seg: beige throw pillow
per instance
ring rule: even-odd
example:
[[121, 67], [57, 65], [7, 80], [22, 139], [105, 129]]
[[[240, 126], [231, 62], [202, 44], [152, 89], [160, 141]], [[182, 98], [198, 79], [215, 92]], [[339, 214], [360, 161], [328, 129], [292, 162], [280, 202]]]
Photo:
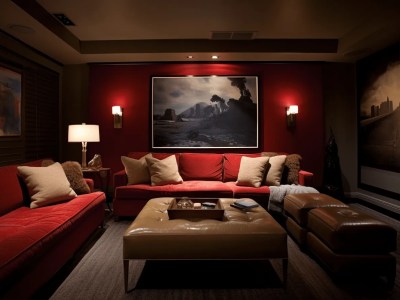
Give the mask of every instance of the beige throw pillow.
[[150, 183], [150, 175], [148, 165], [147, 167], [146, 157], [152, 157], [152, 153], [149, 153], [139, 159], [135, 159], [125, 156], [121, 156], [121, 160], [124, 166], [126, 174], [127, 174], [128, 181], [127, 185], [138, 184], [146, 184]]
[[156, 185], [162, 185], [182, 183], [183, 182], [182, 178], [179, 173], [176, 158], [174, 154], [170, 156], [161, 160], [151, 157], [146, 157], [147, 164], [150, 172], [151, 181], [151, 185], [155, 186]]
[[258, 157], [254, 158], [248, 157], [243, 156], [241, 159], [238, 177], [236, 184], [242, 186], [260, 187], [263, 181], [267, 163], [268, 165], [269, 157]]
[[70, 200], [76, 197], [77, 195], [71, 186], [60, 163], [57, 162], [47, 167], [41, 167], [19, 166], [18, 169], [18, 173], [23, 179], [27, 186], [31, 200], [30, 208], [36, 208], [60, 202]]
[[286, 155], [278, 155], [269, 158], [269, 163], [268, 161], [269, 168], [267, 167], [266, 185], [271, 186], [279, 186], [281, 183], [282, 174], [284, 169], [286, 157]]

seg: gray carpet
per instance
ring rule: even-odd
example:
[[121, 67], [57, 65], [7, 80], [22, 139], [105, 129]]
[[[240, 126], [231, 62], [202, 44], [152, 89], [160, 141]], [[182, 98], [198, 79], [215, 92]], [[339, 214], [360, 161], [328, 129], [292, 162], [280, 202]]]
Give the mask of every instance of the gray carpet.
[[[117, 222], [110, 220], [105, 231], [79, 262], [50, 298], [54, 300], [77, 299], [205, 299], [340, 299], [400, 299], [400, 278], [398, 265], [395, 287], [389, 291], [383, 281], [375, 278], [368, 281], [336, 282], [310, 257], [299, 249], [292, 239], [288, 238], [289, 260], [288, 281], [287, 290], [283, 288], [281, 281], [282, 267], [280, 260], [260, 261], [131, 261], [131, 269], [129, 287], [136, 289], [125, 295], [123, 285], [122, 236], [124, 231], [132, 221], [128, 220]], [[383, 215], [377, 214], [395, 227], [400, 231], [400, 223]], [[399, 250], [396, 254], [399, 266]]]

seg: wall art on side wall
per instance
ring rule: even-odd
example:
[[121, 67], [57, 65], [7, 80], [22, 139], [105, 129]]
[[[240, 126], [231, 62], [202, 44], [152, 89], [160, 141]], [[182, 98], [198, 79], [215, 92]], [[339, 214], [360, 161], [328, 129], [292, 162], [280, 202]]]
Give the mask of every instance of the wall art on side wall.
[[8, 68], [4, 67], [0, 65], [0, 137], [15, 136], [21, 136], [21, 105], [22, 83], [22, 77], [21, 73], [12, 70]]
[[399, 46], [385, 50], [365, 59], [358, 63], [357, 67], [359, 110], [359, 187], [375, 192], [386, 195], [390, 197], [399, 198], [400, 194], [400, 63]]
[[259, 110], [258, 87], [258, 76], [187, 76], [185, 77], [152, 77], [152, 116], [151, 120], [152, 126], [151, 135], [152, 149], [169, 149], [182, 148], [186, 149], [209, 148], [259, 148]]

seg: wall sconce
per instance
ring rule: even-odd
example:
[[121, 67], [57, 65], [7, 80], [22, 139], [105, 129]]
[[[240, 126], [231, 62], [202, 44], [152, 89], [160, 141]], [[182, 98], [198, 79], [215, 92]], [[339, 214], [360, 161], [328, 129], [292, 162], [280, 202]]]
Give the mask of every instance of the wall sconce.
[[114, 128], [122, 128], [122, 108], [119, 106], [112, 106], [112, 113], [114, 117]]
[[99, 142], [100, 140], [99, 129], [99, 125], [91, 125], [83, 123], [76, 125], [69, 125], [68, 132], [68, 142], [82, 142], [82, 170], [87, 168], [86, 158], [87, 146], [87, 142]]
[[286, 117], [287, 127], [290, 128], [294, 128], [296, 125], [296, 116], [298, 113], [298, 106], [296, 105], [291, 105], [288, 107], [286, 107]]

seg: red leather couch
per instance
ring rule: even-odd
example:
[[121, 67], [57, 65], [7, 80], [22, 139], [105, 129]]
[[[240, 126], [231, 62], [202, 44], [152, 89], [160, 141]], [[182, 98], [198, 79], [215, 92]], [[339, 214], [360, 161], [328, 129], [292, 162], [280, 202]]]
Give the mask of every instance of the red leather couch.
[[[105, 196], [103, 192], [96, 192], [80, 195], [70, 201], [33, 209], [24, 205], [24, 193], [18, 177], [17, 165], [0, 167], [0, 293], [0, 299], [28, 299], [54, 275], [73, 255], [96, 229], [103, 224]], [[35, 166], [41, 166], [41, 161], [35, 161], [24, 165]], [[88, 186], [93, 188], [93, 182]]]
[[[242, 156], [253, 157], [260, 157], [261, 153], [242, 154], [232, 153], [219, 154], [213, 153], [152, 153], [153, 157], [159, 159], [163, 159], [171, 155], [175, 154], [177, 161], [180, 174], [183, 180], [183, 183], [158, 186], [152, 186], [151, 183], [127, 185], [127, 175], [124, 169], [113, 174], [114, 184], [114, 197], [113, 201], [114, 215], [117, 218], [121, 216], [136, 216], [150, 199], [158, 197], [184, 197], [217, 198], [252, 198], [265, 208], [268, 206], [269, 192], [269, 186], [265, 185], [258, 187], [240, 186], [236, 184], [239, 169]], [[298, 170], [298, 183], [301, 185], [312, 185], [312, 180], [313, 174], [306, 171]], [[147, 154], [147, 152], [129, 152], [128, 157], [138, 159]], [[286, 183], [286, 179], [282, 177], [282, 183]]]

